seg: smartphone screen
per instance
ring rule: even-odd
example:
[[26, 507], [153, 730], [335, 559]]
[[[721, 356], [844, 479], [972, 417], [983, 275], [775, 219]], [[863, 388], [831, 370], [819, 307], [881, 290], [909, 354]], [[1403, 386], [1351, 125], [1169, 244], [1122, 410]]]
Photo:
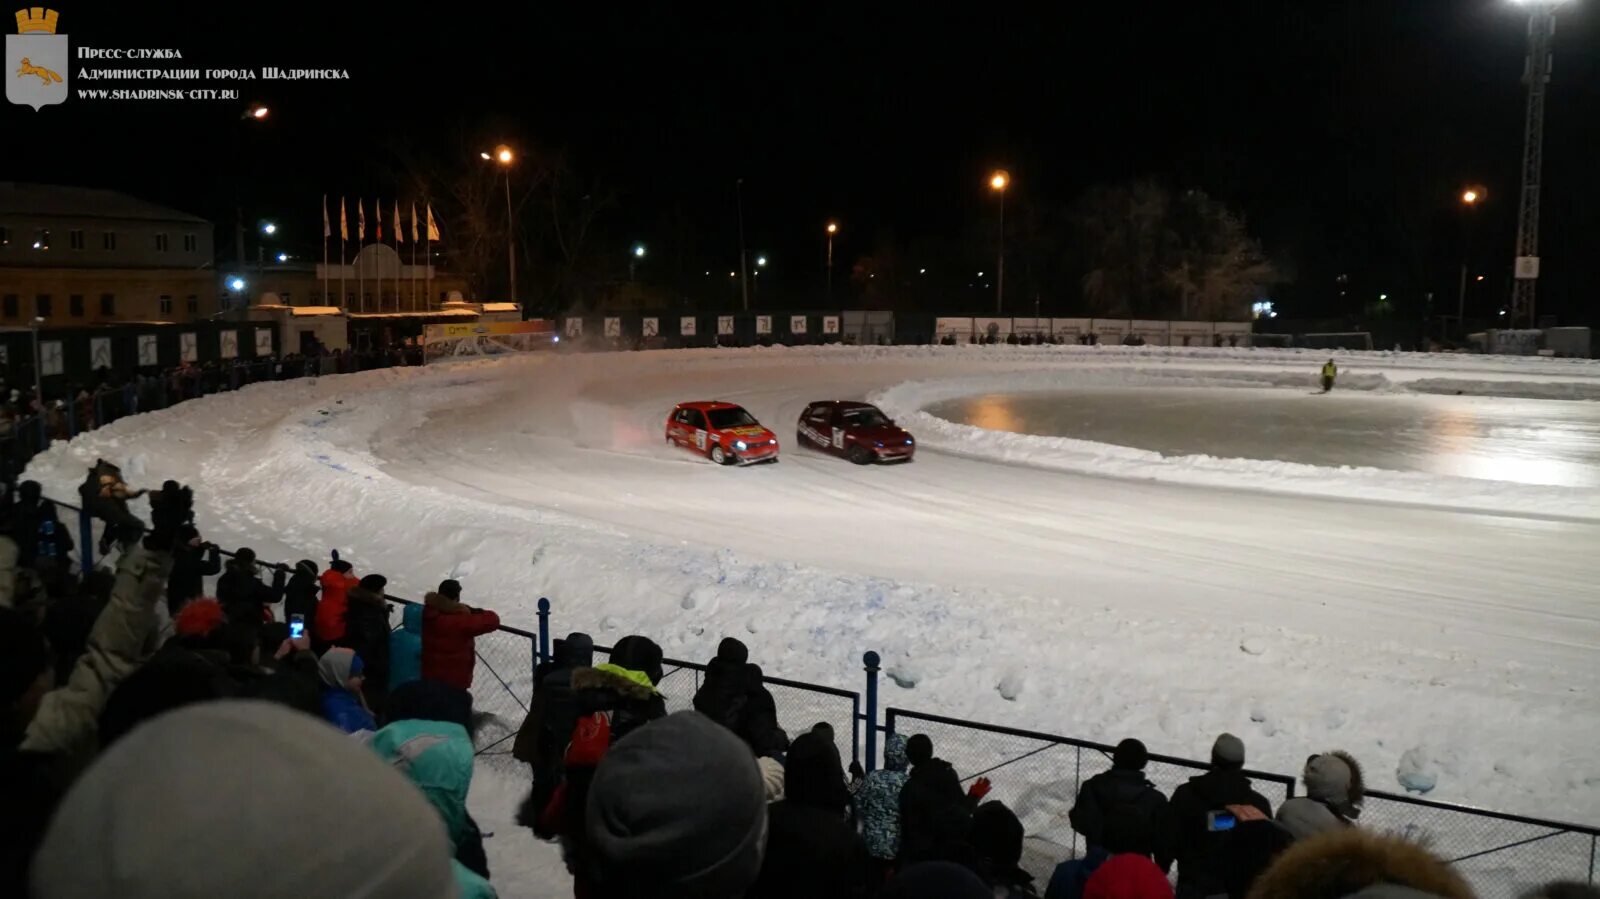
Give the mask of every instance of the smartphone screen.
[[289, 633], [290, 639], [295, 640], [302, 638], [304, 635], [304, 615], [295, 614], [290, 617], [289, 626]]
[[1236, 816], [1230, 812], [1224, 811], [1214, 811], [1208, 813], [1208, 831], [1224, 831], [1233, 829], [1236, 824]]

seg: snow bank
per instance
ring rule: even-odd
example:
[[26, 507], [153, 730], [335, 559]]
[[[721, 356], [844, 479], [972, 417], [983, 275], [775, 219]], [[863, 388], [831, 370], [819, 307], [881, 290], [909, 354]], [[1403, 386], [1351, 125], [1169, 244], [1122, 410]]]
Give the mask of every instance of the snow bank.
[[[1600, 489], [1534, 486], [1473, 478], [1351, 467], [1333, 468], [1281, 461], [1191, 455], [1169, 456], [1143, 449], [1093, 441], [997, 431], [949, 421], [923, 410], [942, 401], [981, 394], [1061, 391], [1077, 387], [1132, 386], [1259, 387], [1314, 387], [1314, 373], [1288, 369], [1191, 369], [1168, 367], [1060, 368], [907, 382], [875, 393], [870, 399], [917, 436], [920, 447], [999, 461], [1090, 474], [1193, 485], [1410, 504], [1465, 510], [1600, 520]], [[1339, 389], [1520, 396], [1535, 398], [1600, 398], [1600, 382], [1490, 382], [1459, 378], [1430, 378], [1394, 383], [1383, 371], [1342, 373]]]

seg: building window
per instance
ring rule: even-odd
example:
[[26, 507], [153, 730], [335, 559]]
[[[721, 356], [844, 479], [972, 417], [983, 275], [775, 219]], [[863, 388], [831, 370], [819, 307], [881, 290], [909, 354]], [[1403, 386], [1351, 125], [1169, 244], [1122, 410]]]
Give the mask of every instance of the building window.
[[188, 314], [192, 316], [199, 313], [198, 297], [195, 295], [188, 295], [186, 301], [186, 306]]
[[43, 318], [49, 318], [52, 313], [52, 299], [51, 295], [45, 294], [40, 294], [36, 296], [36, 316]]
[[103, 250], [113, 250], [117, 249], [117, 234], [113, 231], [103, 232]]
[[12, 319], [17, 318], [19, 314], [19, 297], [15, 294], [5, 294], [3, 298], [3, 312], [5, 318]]
[[184, 234], [184, 250], [187, 252], [195, 252], [197, 249], [197, 235], [193, 234]]
[[115, 315], [115, 299], [114, 294], [106, 293], [100, 294], [100, 314], [107, 317]]
[[158, 251], [167, 251], [169, 248], [168, 235], [163, 232], [155, 234], [155, 249]]
[[172, 315], [173, 305], [172, 297], [168, 295], [161, 295], [159, 298], [159, 314], [166, 316]]
[[291, 306], [293, 305], [291, 292], [286, 291], [281, 294], [280, 301], [284, 306]]
[[69, 316], [80, 318], [84, 316], [84, 297], [81, 295], [69, 295]]
[[85, 234], [83, 230], [79, 229], [74, 229], [69, 231], [70, 247], [74, 250], [83, 250], [85, 247]]
[[36, 229], [32, 248], [36, 250], [48, 250], [50, 247], [50, 232], [46, 229]]

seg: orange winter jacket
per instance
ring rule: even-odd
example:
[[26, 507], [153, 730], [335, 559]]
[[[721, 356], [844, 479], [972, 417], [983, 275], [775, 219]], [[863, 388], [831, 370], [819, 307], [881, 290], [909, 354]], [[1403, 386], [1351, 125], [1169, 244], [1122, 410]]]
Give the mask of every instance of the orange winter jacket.
[[359, 584], [359, 579], [349, 573], [342, 573], [331, 568], [320, 574], [321, 595], [316, 611], [314, 634], [318, 641], [331, 644], [340, 640], [345, 636], [345, 615], [348, 603], [348, 591]]

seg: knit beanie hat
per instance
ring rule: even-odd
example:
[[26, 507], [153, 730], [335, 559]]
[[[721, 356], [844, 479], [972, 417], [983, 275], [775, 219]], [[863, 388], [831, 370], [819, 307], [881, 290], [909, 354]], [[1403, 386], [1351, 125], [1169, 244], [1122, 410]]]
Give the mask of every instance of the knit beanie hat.
[[181, 638], [194, 638], [208, 636], [224, 625], [226, 616], [219, 602], [213, 598], [204, 598], [187, 603], [178, 613], [173, 622], [174, 634]]
[[766, 799], [761, 775], [749, 748], [729, 731], [698, 712], [682, 711], [641, 727], [612, 746], [597, 767], [587, 799], [585, 820], [584, 867], [606, 894], [628, 895], [630, 889], [673, 887], [673, 892], [710, 896], [741, 896], [760, 872], [766, 829]]
[[1083, 899], [1172, 899], [1174, 892], [1166, 877], [1155, 863], [1145, 856], [1129, 853], [1116, 855], [1102, 863], [1089, 878], [1083, 890]]
[[[406, 779], [360, 743], [310, 716], [266, 702], [218, 701], [186, 707], [148, 722], [104, 752], [66, 794], [32, 863], [32, 895], [40, 899], [115, 896], [119, 899], [180, 899], [184, 897], [227, 896], [231, 899], [297, 899], [304, 896], [382, 896], [397, 899], [436, 899], [457, 894], [451, 863], [452, 851], [439, 815]], [[197, 772], [248, 771], [248, 777], [197, 776]]]
[[721, 661], [742, 664], [748, 662], [748, 648], [740, 641], [735, 638], [729, 637], [723, 639], [719, 645], [716, 658]]
[[382, 594], [386, 588], [387, 580], [384, 576], [377, 574], [370, 574], [361, 578], [358, 585], [362, 589], [373, 593]]
[[440, 583], [436, 592], [443, 596], [453, 600], [459, 600], [462, 589], [461, 584], [456, 579], [446, 579]]
[[1229, 733], [1223, 733], [1215, 740], [1211, 755], [1213, 765], [1225, 767], [1241, 767], [1245, 761], [1245, 750], [1243, 742], [1237, 737]]
[[1143, 770], [1148, 762], [1148, 753], [1145, 745], [1138, 739], [1129, 738], [1121, 741], [1115, 748], [1113, 755], [1113, 765], [1117, 768], [1133, 770]]

